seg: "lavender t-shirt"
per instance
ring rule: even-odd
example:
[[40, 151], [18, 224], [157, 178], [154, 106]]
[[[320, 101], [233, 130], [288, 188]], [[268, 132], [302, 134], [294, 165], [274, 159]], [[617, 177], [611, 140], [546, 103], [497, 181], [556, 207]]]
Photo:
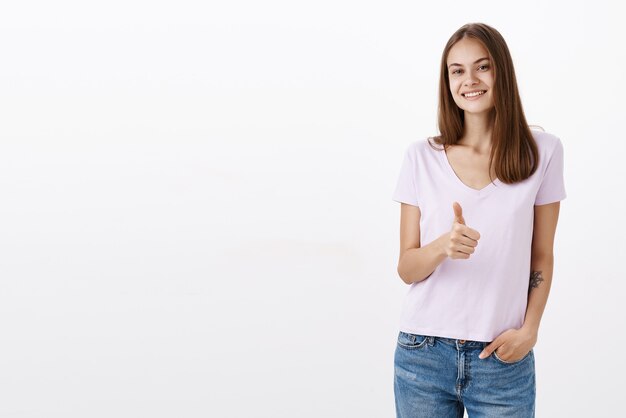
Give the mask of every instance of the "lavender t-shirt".
[[539, 166], [535, 173], [524, 181], [509, 185], [497, 179], [480, 190], [473, 189], [463, 183], [455, 173], [444, 152], [433, 149], [428, 143], [428, 138], [415, 141], [406, 149], [397, 184], [392, 200], [420, 207], [421, 212], [420, 227], [420, 240], [422, 247], [451, 230], [454, 218], [453, 201], [459, 202], [466, 225], [478, 231], [480, 236], [478, 245], [468, 259], [445, 259], [426, 280], [411, 284], [405, 297], [400, 320], [400, 331], [423, 335], [490, 342], [508, 328], [519, 328], [523, 325], [526, 312], [530, 277], [531, 249], [533, 230], [534, 206], [556, 202], [566, 198], [563, 174], [563, 147], [559, 138], [547, 132], [532, 130], [539, 150]]

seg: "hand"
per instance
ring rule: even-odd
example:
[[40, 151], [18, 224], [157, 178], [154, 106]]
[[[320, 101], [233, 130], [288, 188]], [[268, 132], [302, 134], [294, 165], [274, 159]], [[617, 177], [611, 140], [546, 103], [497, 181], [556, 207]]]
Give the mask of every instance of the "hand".
[[464, 219], [462, 215], [462, 208], [458, 202], [454, 202], [453, 205], [455, 216], [451, 231], [445, 234], [440, 237], [440, 246], [443, 252], [449, 257], [453, 259], [468, 259], [475, 250], [480, 234], [475, 230], [465, 225]]
[[530, 329], [523, 327], [519, 329], [509, 329], [503, 332], [484, 348], [479, 357], [481, 359], [488, 358], [495, 350], [500, 359], [507, 362], [515, 362], [522, 359], [535, 346], [537, 339], [537, 333]]

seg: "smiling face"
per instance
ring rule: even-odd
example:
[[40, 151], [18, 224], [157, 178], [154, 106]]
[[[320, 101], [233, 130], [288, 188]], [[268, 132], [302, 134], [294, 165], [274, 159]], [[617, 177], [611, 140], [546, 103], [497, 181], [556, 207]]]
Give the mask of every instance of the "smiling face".
[[[487, 113], [494, 106], [492, 90], [494, 83], [493, 65], [490, 61], [488, 52], [480, 42], [470, 38], [464, 38], [456, 43], [449, 51], [447, 59], [447, 68], [451, 94], [457, 106], [467, 112], [476, 114]], [[481, 95], [473, 97], [464, 95], [466, 92], [485, 91]]]

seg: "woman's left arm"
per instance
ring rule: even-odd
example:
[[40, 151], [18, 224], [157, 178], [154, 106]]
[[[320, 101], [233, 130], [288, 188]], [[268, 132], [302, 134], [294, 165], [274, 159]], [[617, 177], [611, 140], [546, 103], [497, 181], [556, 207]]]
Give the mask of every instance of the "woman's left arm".
[[534, 221], [531, 260], [531, 270], [529, 283], [528, 300], [524, 323], [520, 329], [508, 329], [498, 336], [484, 348], [478, 358], [484, 359], [501, 346], [505, 349], [497, 355], [505, 361], [516, 361], [522, 359], [536, 343], [538, 335], [539, 324], [548, 298], [553, 271], [553, 245], [560, 206], [560, 201], [548, 204], [534, 206]]
[[541, 318], [548, 298], [552, 280], [554, 260], [553, 246], [560, 206], [560, 201], [534, 207], [534, 220], [531, 259], [531, 271], [529, 280], [528, 301], [523, 328], [536, 337], [538, 333]]

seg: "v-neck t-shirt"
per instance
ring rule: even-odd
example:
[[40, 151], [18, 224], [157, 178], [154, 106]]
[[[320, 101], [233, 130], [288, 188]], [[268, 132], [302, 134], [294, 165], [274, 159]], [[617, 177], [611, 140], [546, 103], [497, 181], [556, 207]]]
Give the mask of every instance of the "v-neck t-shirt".
[[407, 146], [392, 200], [420, 207], [420, 244], [426, 245], [452, 229], [454, 218], [453, 202], [457, 201], [461, 206], [465, 224], [481, 233], [477, 246], [468, 259], [452, 259], [448, 257], [424, 280], [411, 284], [404, 299], [400, 320], [400, 330], [409, 333], [432, 336], [489, 342], [509, 328], [520, 328], [524, 323], [529, 291], [534, 212], [534, 206], [556, 202], [565, 198], [563, 145], [558, 137], [546, 132], [531, 130], [539, 150], [539, 166], [529, 178], [514, 184], [505, 184], [498, 179], [479, 190], [469, 187], [457, 176], [441, 146], [431, 141], [436, 150], [429, 144], [430, 138], [416, 140]]

